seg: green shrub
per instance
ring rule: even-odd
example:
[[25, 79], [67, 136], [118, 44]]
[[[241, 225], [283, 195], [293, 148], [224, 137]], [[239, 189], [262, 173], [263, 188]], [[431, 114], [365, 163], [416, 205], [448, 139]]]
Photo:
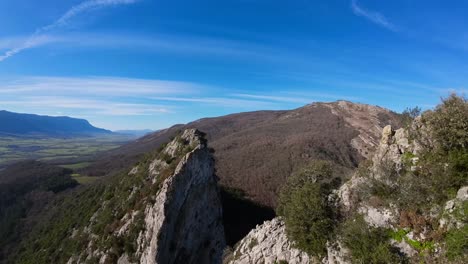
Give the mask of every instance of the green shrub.
[[383, 263], [401, 263], [406, 261], [400, 255], [397, 249], [391, 246], [389, 241], [390, 235], [387, 231], [381, 228], [374, 228], [367, 225], [362, 216], [360, 216], [347, 220], [341, 228], [342, 241], [344, 244], [350, 251], [352, 263], [372, 263], [376, 264]]
[[415, 118], [421, 114], [421, 108], [416, 106], [417, 107], [411, 108], [407, 108], [403, 111], [401, 116], [402, 122], [405, 127], [408, 127], [414, 119]]
[[467, 258], [468, 254], [468, 225], [466, 225], [460, 229], [454, 229], [448, 232], [446, 236], [446, 246], [447, 250], [446, 255], [449, 260], [453, 261], [458, 259]]
[[413, 166], [413, 158], [417, 157], [416, 155], [411, 152], [404, 152], [401, 158], [403, 163], [406, 167], [410, 167]]
[[399, 197], [397, 203], [401, 206], [407, 208], [417, 208], [425, 210], [431, 207], [435, 204], [442, 205], [448, 200], [453, 198], [459, 188], [468, 184], [468, 152], [461, 150], [453, 150], [446, 153], [442, 153], [437, 151], [428, 151], [421, 154], [418, 163], [418, 170], [414, 172], [410, 171], [398, 178], [398, 183], [399, 189], [397, 194], [395, 191], [395, 197]]
[[334, 220], [335, 216], [334, 209], [329, 203], [327, 198], [330, 190], [327, 184], [318, 183], [322, 178], [331, 176], [331, 170], [328, 164], [320, 161], [290, 177], [286, 185], [281, 192], [278, 210], [278, 214], [283, 216], [286, 226], [286, 232], [289, 238], [294, 242], [295, 246], [311, 255], [322, 257], [326, 254], [326, 242], [331, 238], [334, 228]]
[[389, 233], [390, 237], [396, 241], [398, 242], [402, 242], [403, 240], [409, 232], [410, 231], [408, 231], [404, 229], [399, 229], [396, 231], [390, 230]]
[[466, 149], [468, 146], [468, 103], [466, 98], [455, 95], [457, 94], [453, 94], [443, 100], [441, 104], [437, 106], [435, 110], [428, 112], [423, 115], [423, 120], [428, 123], [432, 132], [433, 139], [445, 150]]
[[434, 243], [431, 241], [425, 241], [421, 242], [421, 241], [414, 240], [407, 238], [405, 238], [405, 241], [413, 248], [422, 253], [423, 252], [430, 251], [434, 250]]
[[332, 170], [331, 166], [329, 162], [320, 160], [316, 160], [307, 165], [291, 176], [291, 179], [288, 181], [289, 185], [300, 186], [306, 183], [311, 183], [321, 182], [328, 179], [332, 178]]

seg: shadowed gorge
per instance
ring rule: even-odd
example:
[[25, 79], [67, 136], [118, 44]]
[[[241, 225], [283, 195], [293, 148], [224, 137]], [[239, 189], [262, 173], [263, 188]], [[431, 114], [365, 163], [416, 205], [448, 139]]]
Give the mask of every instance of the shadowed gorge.
[[273, 209], [258, 204], [246, 198], [244, 193], [240, 190], [225, 188], [221, 188], [221, 200], [223, 208], [223, 220], [227, 245], [232, 247], [250, 232], [256, 225], [260, 225], [265, 221], [273, 219], [275, 217], [275, 213]]

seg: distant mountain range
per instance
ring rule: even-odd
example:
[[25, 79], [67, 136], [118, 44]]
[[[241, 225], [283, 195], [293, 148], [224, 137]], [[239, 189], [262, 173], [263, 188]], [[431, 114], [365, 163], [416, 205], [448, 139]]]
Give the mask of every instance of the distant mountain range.
[[41, 135], [52, 136], [90, 136], [112, 134], [112, 131], [99, 128], [92, 126], [87, 120], [74, 118], [63, 116], [57, 117], [36, 115], [34, 114], [27, 114], [4, 111], [0, 111], [0, 134], [7, 134], [23, 136]]
[[119, 134], [127, 135], [131, 136], [138, 137], [144, 136], [151, 133], [155, 132], [157, 132], [149, 129], [145, 129], [141, 130], [118, 130], [112, 131]]

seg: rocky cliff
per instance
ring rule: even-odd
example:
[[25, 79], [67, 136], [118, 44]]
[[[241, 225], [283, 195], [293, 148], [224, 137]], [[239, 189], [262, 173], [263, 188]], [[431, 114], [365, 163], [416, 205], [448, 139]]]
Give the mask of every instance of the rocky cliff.
[[[448, 200], [425, 192], [436, 186], [427, 186], [434, 183], [418, 177], [424, 177], [427, 166], [421, 159], [427, 159], [431, 152], [436, 151], [434, 139], [430, 135], [429, 130], [418, 116], [409, 128], [395, 130], [389, 125], [383, 129], [380, 141], [375, 147], [375, 152], [354, 174], [352, 178], [328, 197], [334, 203], [341, 217], [340, 222], [358, 222], [355, 217], [361, 217], [364, 221], [358, 230], [382, 230], [386, 237], [379, 238], [379, 243], [388, 243], [388, 247], [399, 256], [398, 260], [387, 258], [388, 263], [404, 261], [414, 263], [445, 263], [449, 262], [462, 263], [468, 259], [466, 245], [462, 238], [466, 236], [466, 226], [468, 222], [468, 186], [463, 186], [453, 195], [446, 196], [454, 198]], [[224, 260], [228, 263], [293, 263], [352, 263], [355, 256], [345, 245], [346, 240], [349, 246], [349, 234], [344, 234], [343, 228], [337, 228], [333, 240], [327, 242], [327, 255], [321, 259], [310, 256], [294, 247], [294, 243], [287, 238], [285, 225], [282, 219], [278, 217], [259, 226], [238, 243], [231, 254]], [[449, 163], [441, 163], [442, 173], [450, 174]], [[458, 253], [452, 253], [454, 246]], [[364, 243], [362, 240], [354, 243]], [[430, 171], [431, 175], [436, 171]]]
[[[149, 264], [164, 263], [221, 263], [221, 255], [225, 245], [224, 236], [224, 229], [222, 223], [222, 211], [216, 179], [214, 173], [214, 162], [205, 143], [199, 132], [193, 129], [184, 132], [179, 138], [194, 149], [184, 156], [177, 166], [174, 173], [163, 182], [161, 189], [155, 198], [155, 202], [146, 206], [145, 211], [145, 227], [138, 239], [139, 243], [136, 255], [141, 256], [139, 263]], [[183, 147], [178, 141], [173, 141], [162, 151], [175, 158], [179, 149]], [[159, 171], [165, 166], [163, 160], [157, 159], [151, 163], [150, 174], [160, 178]]]
[[[144, 209], [144, 226], [138, 237], [137, 249], [133, 259], [139, 259], [139, 263], [151, 264], [162, 263], [221, 263], [221, 255], [225, 245], [222, 221], [222, 211], [217, 182], [214, 173], [214, 161], [208, 149], [201, 133], [196, 130], [192, 129], [185, 131], [163, 149], [160, 156], [152, 161], [148, 169], [148, 175], [153, 183], [157, 183], [160, 177], [165, 177], [162, 173], [169, 165], [167, 161], [178, 158], [183, 152], [188, 152], [180, 160], [173, 173], [162, 182], [160, 189], [154, 197], [152, 202], [147, 203]], [[131, 225], [133, 218], [127, 215], [123, 217], [127, 220], [119, 231], [120, 235], [129, 231], [127, 227]], [[119, 263], [130, 263], [128, 255], [122, 255], [119, 259]], [[135, 167], [134, 172], [145, 168]], [[163, 155], [166, 160], [160, 159]], [[132, 212], [131, 216], [138, 212]]]
[[291, 264], [306, 264], [311, 262], [311, 258], [306, 253], [294, 248], [291, 241], [287, 238], [283, 221], [279, 218], [276, 218], [270, 221], [267, 221], [253, 230], [243, 239], [239, 243], [233, 253], [224, 261], [230, 264], [239, 264], [262, 263], [269, 264], [278, 263], [281, 261], [286, 261]]
[[159, 150], [151, 152], [131, 169], [120, 175], [80, 190], [51, 209], [50, 221], [36, 230], [24, 246], [28, 250], [20, 253], [17, 262], [22, 263], [46, 263], [118, 263], [122, 264], [137, 263], [151, 264], [204, 263], [221, 263], [225, 240], [222, 218], [222, 209], [217, 181], [214, 171], [214, 160], [208, 147], [203, 133], [194, 129], [184, 131]]
[[233, 251], [224, 259], [225, 263], [232, 264], [255, 264], [259, 263], [270, 264], [282, 263], [297, 264], [310, 264], [314, 263], [331, 264], [340, 264], [351, 263], [348, 259], [348, 253], [346, 249], [342, 247], [340, 243], [336, 241], [327, 243], [327, 256], [320, 260], [313, 256], [310, 256], [306, 253], [294, 247], [294, 243], [287, 237], [284, 223], [281, 217], [277, 217], [270, 221], [267, 221], [253, 230], [243, 239], [237, 244]]

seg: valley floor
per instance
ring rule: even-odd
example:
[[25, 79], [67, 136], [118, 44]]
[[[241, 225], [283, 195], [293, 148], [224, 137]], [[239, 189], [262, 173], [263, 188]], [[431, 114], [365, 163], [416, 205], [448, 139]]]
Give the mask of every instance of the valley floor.
[[130, 140], [129, 136], [121, 135], [112, 135], [108, 136], [71, 138], [32, 137], [0, 136], [0, 168], [17, 161], [28, 159], [36, 159], [40, 161], [46, 161], [72, 169], [76, 169], [88, 166], [88, 161], [93, 160], [96, 154], [102, 152], [114, 149], [122, 145]]

